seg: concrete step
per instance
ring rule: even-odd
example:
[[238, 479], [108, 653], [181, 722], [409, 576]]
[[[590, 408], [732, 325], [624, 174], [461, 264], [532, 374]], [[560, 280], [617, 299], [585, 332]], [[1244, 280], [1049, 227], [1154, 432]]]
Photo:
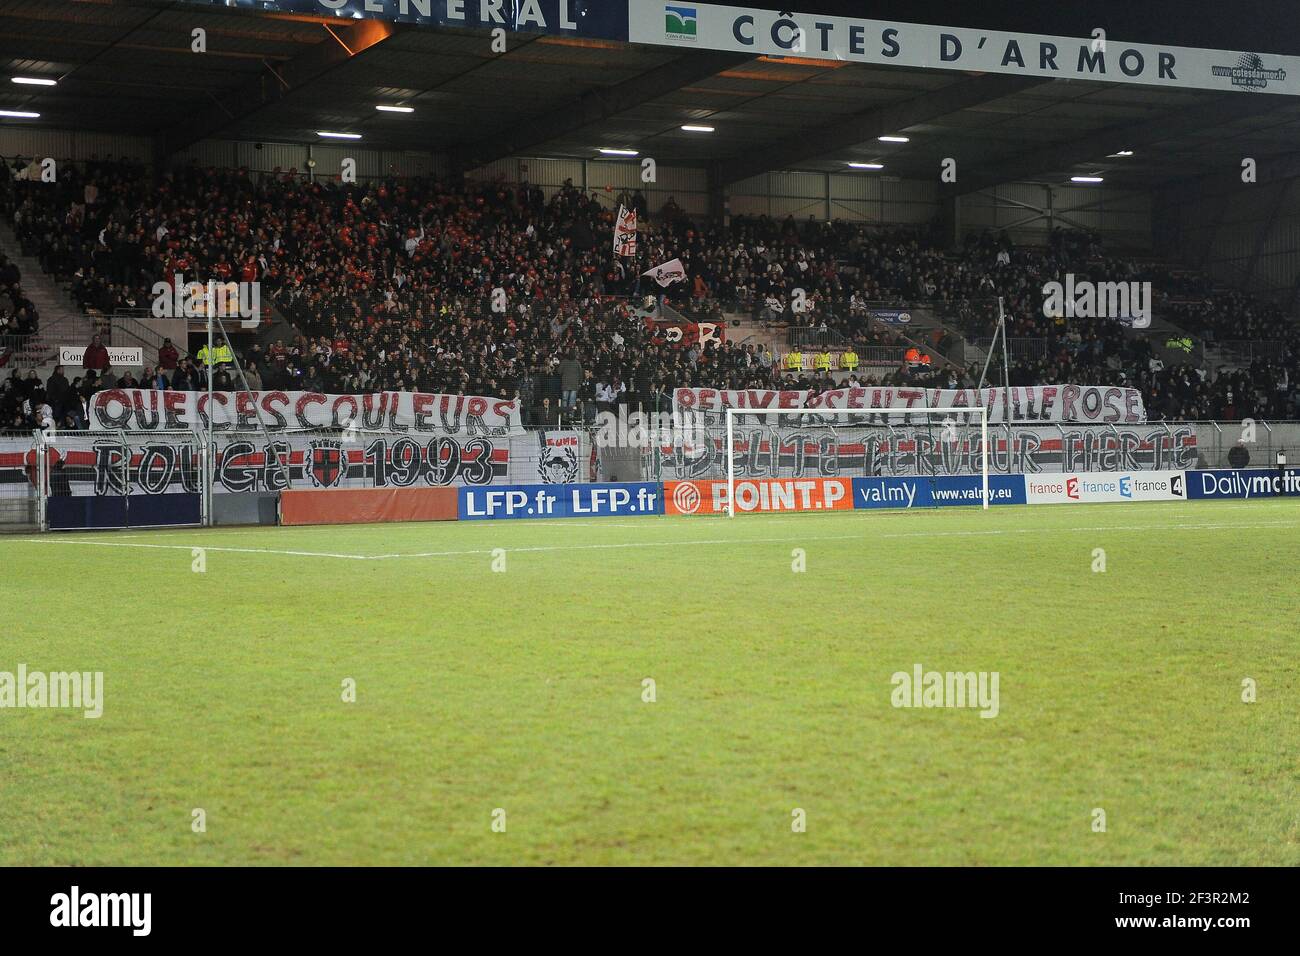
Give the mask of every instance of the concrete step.
[[0, 219], [0, 250], [19, 267], [23, 292], [34, 304], [39, 314], [39, 327], [36, 333], [4, 359], [7, 367], [33, 368], [48, 371], [58, 364], [58, 347], [66, 345], [84, 345], [90, 341], [91, 321], [75, 305], [68, 291], [42, 271], [38, 260], [21, 254], [21, 248], [9, 224]]

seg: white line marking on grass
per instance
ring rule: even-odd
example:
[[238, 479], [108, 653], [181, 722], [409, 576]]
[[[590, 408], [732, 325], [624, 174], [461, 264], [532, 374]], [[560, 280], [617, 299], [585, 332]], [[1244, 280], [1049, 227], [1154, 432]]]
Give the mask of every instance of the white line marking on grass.
[[[1300, 526], [1300, 522], [1269, 522], [1265, 523], [1247, 523], [1128, 525], [1099, 525], [1095, 526], [905, 532], [876, 535], [855, 534], [833, 535], [801, 535], [777, 537], [745, 537], [673, 540], [648, 542], [617, 542], [604, 544], [515, 547], [505, 549], [514, 553], [532, 553], [723, 545], [741, 546], [759, 543], [783, 543], [813, 541], [892, 539], [922, 537], [989, 536], [1024, 534], [1222, 530], [1236, 530], [1293, 527]], [[439, 551], [390, 553], [373, 555], [264, 548], [239, 548], [194, 544], [153, 544], [138, 542], [116, 542], [61, 538], [18, 539], [33, 543], [175, 550], [189, 550], [198, 547], [215, 552], [330, 558], [362, 561], [465, 556], [492, 554], [494, 549], [488, 548]]]
[[242, 553], [264, 553], [290, 556], [321, 557], [360, 560], [371, 560], [372, 556], [336, 553], [290, 550], [222, 547], [205, 544], [155, 544], [139, 542], [116, 542], [60, 538], [20, 539], [28, 543], [49, 544], [72, 544], [86, 546], [179, 550], [189, 551], [198, 548], [213, 552]]
[[1193, 524], [1131, 525], [1109, 525], [1082, 527], [1057, 527], [955, 531], [927, 531], [881, 534], [879, 538], [895, 538], [969, 536], [1087, 532], [1167, 531], [1184, 530], [1235, 530], [1292, 527], [1300, 526], [1300, 522], [1270, 522], [1249, 524]]

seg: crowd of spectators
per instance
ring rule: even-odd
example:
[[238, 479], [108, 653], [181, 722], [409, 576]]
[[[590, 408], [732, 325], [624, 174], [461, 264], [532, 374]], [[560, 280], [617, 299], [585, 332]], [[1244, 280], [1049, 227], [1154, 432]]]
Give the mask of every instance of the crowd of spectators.
[[[858, 348], [909, 345], [904, 330], [873, 320], [873, 311], [924, 302], [969, 337], [992, 336], [997, 295], [1004, 299], [1009, 337], [1039, 340], [1043, 347], [1011, 368], [1012, 384], [1124, 384], [1143, 389], [1151, 417], [1216, 417], [1230, 413], [1278, 416], [1290, 410], [1299, 342], [1281, 313], [1240, 293], [1222, 292], [1194, 273], [1107, 254], [1094, 235], [1057, 230], [1045, 248], [1018, 248], [1004, 235], [970, 236], [958, 249], [946, 249], [926, 230], [870, 228], [846, 222], [736, 217], [727, 225], [695, 222], [670, 200], [653, 213], [640, 192], [604, 197], [566, 183], [548, 199], [536, 186], [412, 179], [346, 185], [284, 174], [187, 167], [155, 181], [139, 166], [122, 160], [62, 165], [57, 184], [0, 178], [0, 209], [11, 219], [24, 252], [69, 285], [79, 305], [105, 312], [148, 308], [157, 282], [231, 280], [261, 283], [263, 293], [302, 333], [292, 340], [238, 348], [251, 386], [328, 391], [399, 389], [518, 397], [538, 422], [619, 403], [659, 407], [674, 386], [825, 388], [836, 384], [828, 374], [788, 374], [770, 352], [733, 341], [678, 345], [657, 338], [642, 309], [660, 290], [640, 273], [653, 264], [681, 258], [688, 279], [666, 290], [671, 305], [695, 322], [779, 320], [828, 330]], [[1066, 273], [1106, 281], [1153, 281], [1157, 308], [1203, 336], [1288, 339], [1273, 363], [1215, 377], [1193, 363], [1167, 364], [1113, 321], [1045, 317], [1041, 285]], [[75, 423], [84, 403], [71, 399], [117, 378], [109, 370], [88, 368], [72, 381], [43, 388], [54, 421]], [[36, 316], [19, 289], [17, 271], [0, 259], [0, 321], [19, 334], [35, 329]], [[940, 361], [933, 369], [896, 368], [886, 381], [955, 386], [973, 384], [980, 370]], [[637, 261], [610, 254], [618, 203], [637, 208], [643, 224]], [[140, 377], [172, 388], [204, 386], [202, 369], [160, 359]], [[36, 409], [30, 375], [5, 380], [0, 419], [9, 426], [14, 406]]]
[[0, 339], [9, 340], [14, 338], [28, 336], [39, 330], [39, 313], [35, 305], [24, 293], [21, 283], [21, 269], [0, 251]]

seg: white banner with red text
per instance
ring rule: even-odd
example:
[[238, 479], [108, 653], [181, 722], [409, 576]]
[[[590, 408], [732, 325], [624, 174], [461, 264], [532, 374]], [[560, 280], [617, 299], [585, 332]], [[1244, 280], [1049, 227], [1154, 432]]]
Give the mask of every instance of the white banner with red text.
[[[417, 433], [476, 436], [502, 436], [523, 433], [519, 402], [487, 397], [403, 392], [339, 395], [293, 391], [214, 392], [212, 422], [213, 431], [265, 429], [272, 432], [325, 428], [406, 431]], [[129, 389], [110, 389], [94, 393], [89, 406], [90, 430], [163, 431], [187, 430], [206, 431], [208, 424], [208, 393]]]
[[909, 410], [978, 408], [982, 404], [987, 410], [990, 423], [1013, 422], [1137, 424], [1147, 421], [1142, 396], [1138, 389], [1109, 386], [1058, 385], [979, 389], [928, 389], [917, 387], [845, 387], [819, 392], [797, 390], [678, 388], [674, 390], [674, 409], [683, 412], [722, 413], [726, 408], [788, 410], [795, 415], [800, 409], [841, 409], [883, 413], [876, 416], [865, 415], [856, 419], [860, 422], [897, 424], [911, 422], [897, 414], [882, 414]]

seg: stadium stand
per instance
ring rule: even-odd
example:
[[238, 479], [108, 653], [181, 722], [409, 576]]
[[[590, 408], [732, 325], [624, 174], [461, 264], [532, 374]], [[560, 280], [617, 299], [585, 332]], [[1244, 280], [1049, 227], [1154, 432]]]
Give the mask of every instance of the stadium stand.
[[[549, 198], [529, 183], [450, 183], [411, 177], [348, 186], [280, 171], [255, 177], [244, 170], [183, 167], [154, 182], [139, 164], [110, 160], [68, 165], [56, 186], [5, 176], [0, 182], [0, 204], [25, 254], [67, 285], [79, 308], [106, 315], [148, 308], [159, 280], [259, 280], [298, 336], [240, 348], [253, 387], [333, 392], [408, 390], [520, 397], [530, 424], [552, 424], [621, 404], [657, 408], [673, 386], [829, 388], [848, 376], [822, 359], [793, 371], [762, 347], [728, 341], [679, 348], [657, 339], [643, 316], [655, 288], [610, 254], [614, 217], [608, 199], [566, 184]], [[951, 332], [975, 340], [992, 335], [997, 295], [1006, 301], [1008, 335], [1040, 342], [1035, 354], [1013, 355], [1011, 385], [1086, 382], [1140, 387], [1153, 420], [1294, 416], [1300, 333], [1276, 307], [1219, 287], [1191, 269], [1110, 254], [1092, 234], [1056, 230], [1045, 248], [1017, 248], [1006, 236], [970, 235], [960, 249], [946, 249], [924, 230], [882, 229], [847, 223], [735, 217], [729, 227], [693, 221], [670, 200], [652, 212], [640, 192], [617, 199], [642, 213], [648, 262], [681, 258], [689, 280], [668, 290], [668, 304], [692, 322], [802, 325], [839, 338], [851, 352], [916, 345], [902, 331], [871, 320], [872, 308], [924, 303], [945, 319]], [[1204, 340], [1266, 340], [1278, 346], [1240, 368], [1217, 370], [1191, 356], [1178, 363], [1158, 357], [1150, 336], [1134, 335], [1114, 320], [1047, 318], [1041, 285], [1066, 273], [1153, 282], [1158, 315]], [[79, 375], [12, 368], [0, 393], [0, 420], [5, 428], [30, 428], [46, 418], [71, 429], [85, 423], [84, 401], [111, 384], [185, 389], [207, 387], [200, 366], [158, 354], [138, 376], [85, 367]], [[0, 322], [10, 343], [36, 332], [40, 316], [23, 294], [17, 267], [0, 257]], [[883, 381], [946, 387], [974, 384], [980, 369], [935, 352], [938, 363], [894, 363]], [[493, 311], [492, 293], [505, 289], [507, 311]], [[215, 388], [235, 387], [227, 371], [218, 369]], [[800, 289], [807, 308], [795, 314]]]

